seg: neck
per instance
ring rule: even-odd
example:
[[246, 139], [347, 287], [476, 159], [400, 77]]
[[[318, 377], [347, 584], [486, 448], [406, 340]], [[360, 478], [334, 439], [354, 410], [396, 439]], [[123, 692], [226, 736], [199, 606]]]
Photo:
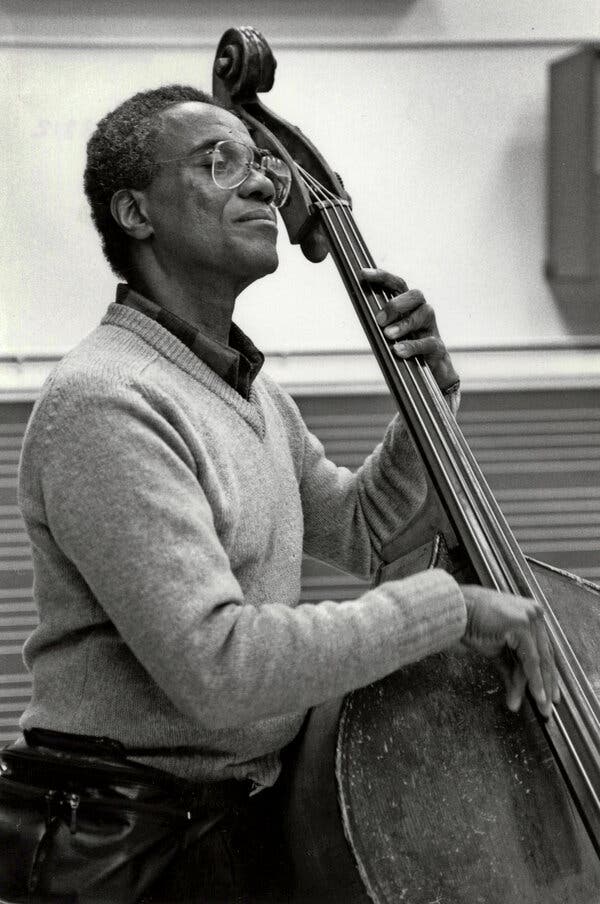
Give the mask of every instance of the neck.
[[204, 274], [196, 280], [156, 272], [150, 273], [137, 271], [130, 279], [130, 286], [143, 295], [189, 323], [199, 328], [202, 332], [226, 345], [228, 344], [233, 312], [238, 292], [233, 286], [225, 284], [224, 280], [213, 274]]

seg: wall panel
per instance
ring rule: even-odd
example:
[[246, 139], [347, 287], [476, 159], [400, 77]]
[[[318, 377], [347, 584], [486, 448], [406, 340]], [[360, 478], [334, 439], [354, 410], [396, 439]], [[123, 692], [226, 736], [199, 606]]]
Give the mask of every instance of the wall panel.
[[167, 3], [130, 0], [126, 3], [110, 0], [3, 0], [0, 16], [0, 31], [5, 37], [26, 42], [32, 38], [57, 43], [63, 41], [116, 42], [152, 41], [156, 43], [182, 42], [206, 44], [228, 26], [251, 23], [271, 36], [273, 40], [305, 44], [373, 42], [386, 43], [479, 42], [484, 43], [505, 41], [556, 42], [588, 39], [598, 34], [598, 12], [596, 0], [506, 0], [499, 4], [489, 0], [380, 0], [368, 9], [362, 0], [330, 0], [325, 4], [318, 0], [256, 0], [250, 6], [243, 0], [171, 0]]
[[[380, 266], [402, 273], [411, 285], [419, 286], [435, 304], [445, 336], [451, 344], [474, 345], [560, 339], [567, 331], [544, 280], [544, 148], [546, 67], [557, 51], [529, 48], [518, 50], [487, 49], [406, 51], [282, 51], [273, 104], [305, 128], [351, 187], [357, 218]], [[115, 279], [104, 262], [82, 192], [85, 142], [97, 118], [135, 90], [177, 80], [209, 85], [211, 55], [206, 51], [85, 50], [27, 48], [0, 51], [4, 65], [22, 97], [15, 116], [5, 95], [7, 128], [0, 139], [13, 181], [4, 212], [5, 234], [0, 250], [0, 294], [4, 308], [4, 350], [14, 353], [62, 353], [93, 327], [113, 296]], [[269, 351], [361, 348], [365, 345], [330, 262], [315, 267], [289, 246], [282, 227], [279, 271], [246, 291], [238, 303], [238, 320]], [[332, 81], [325, 109], [314, 109], [313, 98], [322, 95], [323, 72]]]
[[[566, 340], [571, 329], [544, 282], [546, 74], [549, 63], [598, 31], [595, 3], [465, 4], [450, 2], [388, 2], [366, 17], [363, 5], [271, 2], [256, 5], [256, 22], [271, 36], [279, 61], [277, 82], [269, 102], [306, 130], [344, 176], [353, 193], [357, 217], [378, 261], [423, 289], [437, 309], [448, 343], [463, 346]], [[0, 21], [0, 72], [12, 91], [3, 93], [0, 148], [11, 184], [0, 196], [4, 234], [0, 249], [0, 350], [15, 355], [62, 353], [93, 327], [113, 295], [114, 279], [102, 259], [81, 189], [85, 142], [97, 118], [133, 91], [178, 79], [209, 87], [213, 50], [223, 29], [241, 14], [241, 7], [218, 4], [67, 3], [56, 0], [50, 4], [5, 3]], [[266, 350], [275, 352], [365, 348], [331, 265], [311, 266], [281, 236], [279, 272], [249, 289], [239, 302], [239, 321]]]

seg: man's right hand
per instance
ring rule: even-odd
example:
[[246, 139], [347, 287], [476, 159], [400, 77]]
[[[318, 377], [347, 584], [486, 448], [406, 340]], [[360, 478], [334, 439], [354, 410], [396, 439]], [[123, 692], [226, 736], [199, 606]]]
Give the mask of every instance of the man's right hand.
[[467, 627], [461, 642], [484, 656], [499, 656], [507, 646], [514, 652], [514, 663], [510, 666], [502, 663], [507, 693], [507, 706], [513, 712], [520, 708], [527, 685], [542, 715], [546, 717], [550, 715], [553, 703], [559, 702], [558, 677], [553, 653], [544, 622], [543, 609], [537, 601], [472, 585], [461, 586], [467, 609]]

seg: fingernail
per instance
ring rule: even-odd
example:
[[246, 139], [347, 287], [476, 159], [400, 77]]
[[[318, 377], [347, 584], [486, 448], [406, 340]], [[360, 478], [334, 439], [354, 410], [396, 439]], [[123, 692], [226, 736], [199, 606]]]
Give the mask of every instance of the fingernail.
[[387, 314], [383, 309], [376, 314], [376, 318], [377, 322], [380, 326], [383, 326], [386, 322], [387, 318]]
[[408, 349], [407, 345], [404, 343], [399, 342], [394, 345], [394, 350], [395, 350], [397, 354], [402, 355], [407, 353]]
[[386, 328], [384, 332], [388, 338], [392, 339], [397, 337], [400, 333], [400, 328], [397, 326], [391, 326]]

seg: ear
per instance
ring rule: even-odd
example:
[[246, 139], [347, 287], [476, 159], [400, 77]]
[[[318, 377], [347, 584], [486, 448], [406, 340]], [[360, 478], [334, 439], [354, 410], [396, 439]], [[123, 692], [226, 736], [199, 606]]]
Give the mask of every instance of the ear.
[[150, 237], [154, 232], [147, 213], [146, 199], [142, 191], [126, 189], [121, 189], [114, 194], [111, 200], [111, 212], [114, 219], [129, 236], [140, 240]]

